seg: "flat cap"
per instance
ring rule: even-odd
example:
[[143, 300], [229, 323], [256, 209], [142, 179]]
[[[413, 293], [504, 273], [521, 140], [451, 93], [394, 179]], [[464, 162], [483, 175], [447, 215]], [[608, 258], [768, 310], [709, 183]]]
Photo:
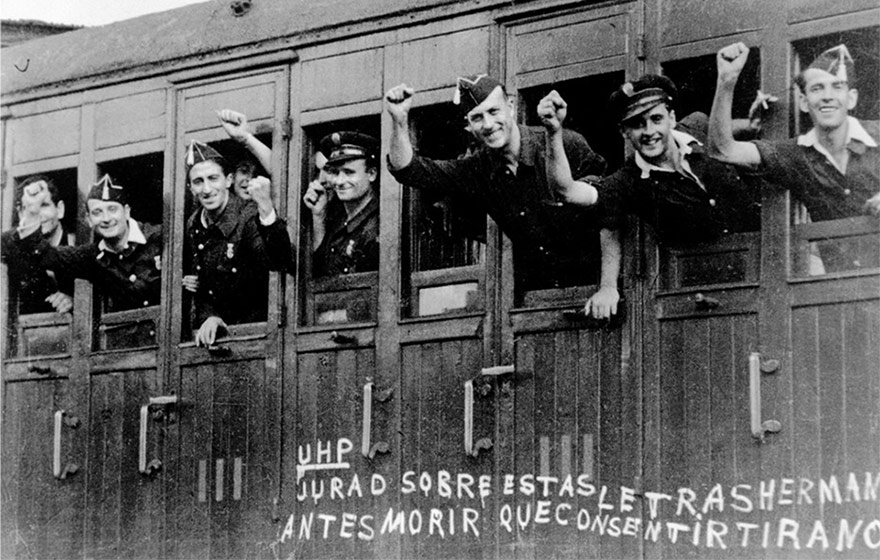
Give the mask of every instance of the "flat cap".
[[468, 113], [486, 99], [496, 88], [501, 87], [503, 90], [503, 85], [497, 80], [485, 74], [474, 75], [457, 78], [457, 86], [453, 99], [453, 103], [458, 106], [464, 114]]
[[119, 185], [115, 185], [109, 175], [105, 174], [101, 179], [92, 185], [89, 192], [88, 199], [115, 202], [126, 205], [127, 201], [124, 188]]
[[326, 165], [331, 165], [355, 159], [365, 159], [369, 162], [377, 161], [379, 144], [376, 138], [369, 135], [354, 131], [339, 131], [327, 135], [319, 142], [319, 150], [326, 158]]
[[672, 103], [677, 96], [677, 89], [673, 81], [664, 76], [653, 74], [647, 74], [632, 82], [626, 82], [613, 92], [609, 99], [609, 107], [615, 119], [620, 123], [646, 112], [661, 103], [667, 102]]

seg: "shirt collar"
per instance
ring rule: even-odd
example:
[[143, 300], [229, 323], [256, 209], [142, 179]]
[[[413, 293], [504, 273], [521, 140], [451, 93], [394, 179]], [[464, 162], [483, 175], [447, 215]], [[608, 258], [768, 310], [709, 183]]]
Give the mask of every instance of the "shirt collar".
[[[864, 148], [858, 147], [858, 144], [853, 145], [852, 142], [855, 141], [867, 147], [873, 148], [877, 148], [878, 144], [868, 133], [857, 119], [851, 116], [847, 116], [847, 134], [846, 143], [849, 148], [861, 153]], [[824, 156], [836, 168], [843, 173], [837, 162], [832, 156], [818, 140], [818, 134], [815, 127], [814, 127], [804, 134], [797, 137], [797, 145], [812, 148]]]
[[[128, 220], [128, 237], [122, 251], [127, 251], [132, 244], [136, 244], [145, 245], [147, 241], [138, 223], [134, 219], [130, 218]], [[105, 240], [101, 239], [98, 244], [98, 248], [102, 251], [112, 252], [116, 252], [106, 244]]]
[[[681, 166], [691, 174], [690, 165], [686, 161], [685, 157], [693, 152], [692, 144], [701, 145], [699, 141], [691, 135], [681, 131], [673, 129], [671, 133], [673, 139], [676, 143], [678, 148], [678, 152], [681, 159]], [[641, 178], [645, 179], [649, 177], [651, 171], [670, 172], [675, 172], [675, 170], [667, 169], [654, 165], [646, 161], [637, 150], [635, 153], [635, 162], [637, 166], [641, 171]]]

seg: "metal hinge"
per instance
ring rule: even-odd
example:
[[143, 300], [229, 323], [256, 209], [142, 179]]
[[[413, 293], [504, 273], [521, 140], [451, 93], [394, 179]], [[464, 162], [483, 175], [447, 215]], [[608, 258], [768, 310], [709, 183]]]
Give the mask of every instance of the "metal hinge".
[[281, 134], [283, 138], [288, 139], [292, 136], [293, 126], [293, 119], [289, 117], [282, 120], [280, 124], [281, 130]]
[[640, 60], [646, 60], [646, 36], [644, 33], [640, 33], [636, 39], [636, 57]]

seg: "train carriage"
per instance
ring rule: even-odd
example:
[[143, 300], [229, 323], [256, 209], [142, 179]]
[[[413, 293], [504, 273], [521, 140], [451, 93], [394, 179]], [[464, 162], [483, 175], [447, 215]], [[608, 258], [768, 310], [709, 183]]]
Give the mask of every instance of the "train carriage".
[[[873, 558], [880, 554], [880, 226], [875, 216], [811, 222], [795, 199], [761, 182], [761, 227], [687, 249], [659, 247], [650, 228], [632, 219], [626, 232], [622, 278], [626, 309], [614, 323], [590, 322], [577, 313], [596, 286], [522, 286], [510, 241], [481, 210], [401, 185], [380, 165], [379, 269], [330, 278], [312, 275], [310, 216], [302, 201], [320, 138], [337, 129], [355, 129], [377, 136], [387, 154], [391, 122], [383, 108], [383, 92], [402, 81], [416, 87], [410, 132], [420, 153], [450, 159], [466, 153], [469, 142], [450, 99], [457, 75], [489, 73], [500, 78], [516, 100], [520, 122], [534, 124], [536, 102], [554, 88], [570, 103], [568, 121], [615, 170], [628, 152], [605, 108], [607, 97], [622, 81], [662, 70], [681, 87], [678, 112], [709, 111], [715, 83], [715, 51], [736, 40], [753, 47], [734, 114], [743, 117], [757, 88], [781, 98], [762, 135], [781, 140], [801, 131], [791, 75], [825, 48], [846, 42], [860, 67], [858, 118], [880, 119], [880, 9], [873, 0], [696, 1], [442, 0], [353, 2], [260, 0], [214, 1], [4, 48], [2, 64], [2, 230], [16, 226], [16, 185], [35, 172], [53, 177], [70, 209], [64, 223], [81, 244], [92, 240], [83, 218], [88, 186], [106, 172], [130, 189], [133, 218], [163, 226], [161, 304], [111, 312], [89, 282], [76, 280], [73, 314], [20, 314], [3, 265], [2, 558]], [[194, 206], [186, 181], [182, 146], [193, 138], [237, 157], [245, 155], [216, 123], [216, 109], [243, 111], [257, 137], [272, 148], [273, 197], [298, 249], [295, 271], [270, 274], [261, 321], [231, 325], [227, 336], [208, 349], [194, 345], [189, 299], [182, 287], [185, 223]], [[820, 256], [837, 247], [864, 255], [844, 268], [823, 267]]]

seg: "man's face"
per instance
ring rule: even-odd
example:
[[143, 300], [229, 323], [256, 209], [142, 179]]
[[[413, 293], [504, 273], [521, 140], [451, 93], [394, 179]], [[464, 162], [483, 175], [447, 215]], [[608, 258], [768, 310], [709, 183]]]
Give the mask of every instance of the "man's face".
[[205, 210], [212, 211], [224, 208], [228, 199], [229, 194], [228, 190], [232, 183], [232, 174], [224, 175], [222, 167], [216, 162], [209, 160], [194, 164], [189, 172], [190, 191]]
[[669, 156], [670, 135], [676, 124], [674, 111], [670, 111], [665, 104], [661, 103], [648, 111], [624, 121], [620, 126], [621, 133], [631, 144], [636, 151], [647, 161], [656, 165], [666, 160]]
[[129, 205], [124, 205], [118, 202], [90, 199], [87, 201], [88, 213], [88, 218], [90, 225], [99, 236], [105, 239], [120, 239], [127, 233], [130, 210]]
[[487, 98], [468, 113], [466, 117], [468, 130], [487, 147], [493, 149], [503, 149], [509, 145], [513, 129], [516, 125], [513, 101], [506, 97], [501, 87], [497, 87]]
[[815, 68], [805, 70], [803, 76], [805, 84], [804, 90], [799, 97], [799, 103], [801, 111], [809, 114], [815, 127], [825, 129], [834, 129], [840, 127], [846, 120], [849, 111], [855, 107], [857, 100], [857, 93], [856, 89], [850, 89], [847, 82], [828, 72]]
[[234, 186], [236, 195], [245, 200], [251, 200], [251, 196], [247, 190], [248, 183], [253, 178], [252, 174], [238, 170], [234, 174]]
[[367, 168], [365, 159], [356, 159], [334, 164], [327, 164], [323, 170], [326, 174], [327, 184], [334, 189], [337, 197], [344, 202], [360, 200], [370, 192], [372, 184], [377, 176], [377, 170], [373, 168]]

